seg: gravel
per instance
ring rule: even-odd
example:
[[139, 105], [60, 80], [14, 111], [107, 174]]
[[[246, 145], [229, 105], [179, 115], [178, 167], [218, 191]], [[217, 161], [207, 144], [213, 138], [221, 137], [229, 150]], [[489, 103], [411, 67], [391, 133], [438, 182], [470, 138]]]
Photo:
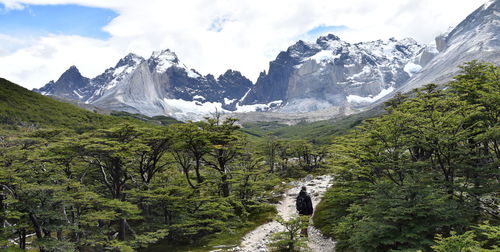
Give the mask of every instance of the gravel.
[[[311, 196], [314, 208], [319, 203], [326, 189], [330, 186], [331, 176], [319, 176], [315, 177], [309, 175], [300, 181], [291, 183], [293, 188], [288, 190], [285, 194], [285, 196], [276, 206], [279, 215], [285, 220], [298, 216], [295, 206], [295, 200], [298, 193], [303, 185], [307, 185], [307, 190]], [[283, 226], [276, 221], [272, 221], [258, 227], [243, 237], [240, 246], [231, 249], [230, 251], [245, 252], [265, 252], [269, 251], [266, 245], [270, 243], [270, 238], [274, 233], [283, 231]], [[335, 251], [335, 242], [329, 238], [324, 237], [321, 232], [312, 226], [309, 226], [308, 230], [309, 236], [308, 246], [312, 252], [331, 252]]]

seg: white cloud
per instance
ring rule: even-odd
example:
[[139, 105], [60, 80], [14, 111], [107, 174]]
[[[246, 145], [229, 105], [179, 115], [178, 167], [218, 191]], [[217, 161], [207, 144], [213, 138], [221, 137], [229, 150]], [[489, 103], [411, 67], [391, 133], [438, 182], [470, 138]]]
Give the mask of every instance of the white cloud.
[[[167, 48], [173, 49], [185, 64], [205, 74], [210, 73], [218, 75], [230, 68], [241, 71], [252, 80], [256, 79], [260, 71], [267, 70], [269, 61], [275, 58], [279, 51], [284, 50], [298, 39], [305, 38], [306, 32], [320, 25], [333, 26], [346, 26], [350, 28], [336, 33], [342, 39], [352, 42], [390, 38], [414, 37], [418, 42], [429, 43], [435, 36], [449, 27], [457, 24], [486, 0], [381, 0], [377, 1], [359, 0], [343, 1], [321, 0], [278, 0], [274, 1], [256, 0], [204, 0], [176, 1], [154, 0], [144, 1], [118, 0], [0, 0], [8, 8], [21, 8], [25, 4], [78, 4], [86, 6], [109, 8], [120, 14], [102, 29], [111, 34], [111, 39], [101, 40], [76, 36], [50, 35], [32, 39], [18, 45], [12, 41], [23, 38], [10, 38], [10, 45], [0, 43], [0, 75], [29, 88], [39, 87], [52, 79], [57, 79], [61, 73], [71, 65], [76, 65], [86, 77], [94, 77], [129, 52], [134, 52], [148, 58], [152, 51]], [[0, 42], [7, 41], [0, 36]]]

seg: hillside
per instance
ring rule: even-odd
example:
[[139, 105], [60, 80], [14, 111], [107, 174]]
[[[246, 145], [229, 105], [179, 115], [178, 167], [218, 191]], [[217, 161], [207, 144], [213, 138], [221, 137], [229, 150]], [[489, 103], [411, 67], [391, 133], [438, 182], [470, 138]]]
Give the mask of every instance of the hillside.
[[85, 127], [98, 128], [115, 124], [119, 122], [134, 121], [136, 122], [143, 121], [147, 123], [164, 125], [179, 122], [174, 119], [164, 116], [160, 116], [151, 118], [144, 116], [131, 114], [123, 112], [112, 112], [110, 116], [100, 114], [86, 110], [69, 103], [58, 101], [28, 90], [3, 78], [0, 78], [0, 124], [24, 126], [25, 127], [56, 127], [79, 128]]
[[383, 106], [380, 105], [370, 110], [356, 114], [328, 120], [324, 120], [313, 122], [303, 122], [293, 125], [287, 125], [277, 121], [267, 122], [250, 122], [242, 123], [242, 131], [253, 137], [264, 138], [270, 135], [280, 138], [289, 139], [304, 139], [316, 144], [330, 144], [333, 138], [333, 137], [343, 135], [347, 133], [356, 126], [361, 124], [363, 120], [378, 116], [384, 113]]
[[102, 125], [116, 121], [118, 119], [111, 117], [90, 112], [70, 104], [58, 101], [28, 90], [0, 77], [0, 124], [32, 126], [47, 126], [74, 127], [84, 124]]
[[[124, 112], [112, 112], [110, 116], [100, 114], [83, 109], [75, 105], [50, 98], [28, 90], [5, 79], [0, 79], [0, 124], [27, 126], [58, 127], [67, 127], [71, 128], [80, 127], [87, 127], [98, 128], [101, 126], [111, 125], [121, 121], [138, 120], [148, 123], [166, 125], [180, 122], [172, 118], [164, 116], [148, 117], [143, 115]], [[368, 118], [381, 113], [377, 109], [359, 114], [345, 117], [333, 120], [327, 120], [310, 123], [304, 122], [291, 126], [275, 122], [266, 122], [244, 123], [242, 131], [254, 138], [260, 139], [270, 134], [280, 138], [301, 139], [306, 139], [318, 143], [329, 143], [332, 135], [338, 135], [343, 134], [348, 130], [359, 124], [363, 119]]]

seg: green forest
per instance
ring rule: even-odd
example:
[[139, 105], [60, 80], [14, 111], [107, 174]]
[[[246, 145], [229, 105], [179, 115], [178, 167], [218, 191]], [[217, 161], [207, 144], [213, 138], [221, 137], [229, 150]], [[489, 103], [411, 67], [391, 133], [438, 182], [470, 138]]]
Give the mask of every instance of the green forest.
[[463, 66], [460, 74], [442, 90], [432, 83], [418, 90], [410, 96], [400, 95], [386, 103], [386, 114], [368, 120], [345, 136], [338, 137], [330, 147], [330, 167], [334, 177], [334, 184], [325, 197], [314, 217], [315, 223], [325, 233], [335, 238], [337, 251], [427, 251], [432, 248], [436, 251], [498, 251], [500, 242], [499, 210], [500, 106], [500, 68], [491, 65], [472, 62]]
[[314, 225], [336, 241], [336, 251], [498, 251], [500, 242], [499, 212], [500, 146], [500, 67], [485, 63], [471, 62], [462, 66], [460, 74], [443, 87], [430, 84], [409, 94], [399, 94], [385, 104], [385, 111], [370, 112], [335, 120], [286, 126], [278, 123], [255, 123], [240, 125], [236, 119], [215, 113], [203, 121], [182, 123], [167, 117], [150, 118], [126, 113], [98, 114], [29, 91], [0, 78], [0, 251], [209, 251], [211, 245], [237, 243], [244, 234], [276, 217], [274, 203], [278, 202], [288, 182], [312, 174], [328, 174], [333, 176], [333, 184], [316, 210], [313, 219]]

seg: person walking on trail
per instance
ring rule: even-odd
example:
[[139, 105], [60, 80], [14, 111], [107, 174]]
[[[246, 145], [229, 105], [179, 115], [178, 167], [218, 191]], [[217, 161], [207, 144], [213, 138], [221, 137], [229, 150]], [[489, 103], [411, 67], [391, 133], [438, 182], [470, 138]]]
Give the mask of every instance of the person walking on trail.
[[[296, 200], [296, 208], [299, 214], [300, 215], [311, 216], [313, 213], [313, 209], [311, 197], [308, 194], [306, 190], [306, 186], [302, 186], [301, 190]], [[305, 236], [306, 237], [308, 236], [307, 231], [307, 227], [301, 230], [301, 234]]]

